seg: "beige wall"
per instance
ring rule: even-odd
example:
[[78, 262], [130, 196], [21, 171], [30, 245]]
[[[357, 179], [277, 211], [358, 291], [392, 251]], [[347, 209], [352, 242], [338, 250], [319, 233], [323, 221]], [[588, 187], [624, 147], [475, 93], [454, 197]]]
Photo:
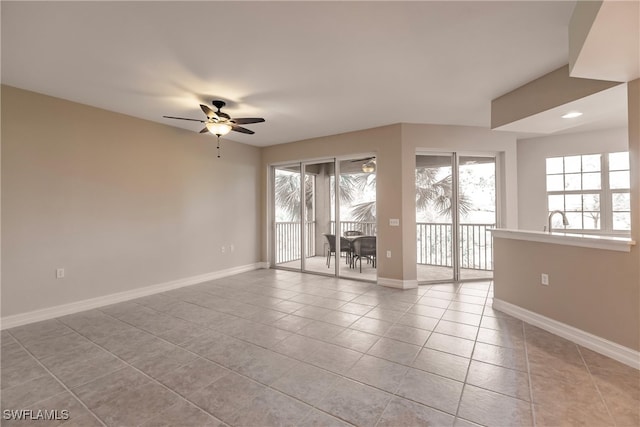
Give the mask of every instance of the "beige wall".
[[[500, 154], [500, 161], [504, 167], [501, 202], [505, 208], [505, 216], [513, 227], [517, 226], [517, 202], [516, 141], [512, 134], [471, 127], [435, 125], [398, 124], [383, 127], [273, 146], [264, 148], [262, 153], [263, 197], [263, 261], [269, 260], [269, 242], [267, 237], [269, 214], [268, 198], [269, 190], [268, 180], [270, 164], [301, 160], [306, 160], [373, 153], [377, 156], [377, 191], [378, 249], [380, 253], [392, 252], [392, 258], [378, 257], [378, 277], [395, 280], [410, 281], [416, 279], [415, 179], [415, 156], [417, 151], [457, 151], [484, 152]], [[400, 218], [400, 227], [389, 227], [390, 218]]]
[[[638, 351], [640, 346], [640, 79], [628, 84], [628, 146], [631, 162], [632, 237], [636, 242], [629, 253], [498, 238], [494, 238], [494, 257], [495, 261], [494, 280], [494, 297]], [[540, 286], [540, 276], [543, 272], [549, 274], [550, 286]]]
[[590, 153], [602, 153], [629, 150], [627, 127], [594, 131], [532, 138], [518, 141], [517, 145], [518, 163], [518, 194], [524, 196], [518, 198], [519, 229], [543, 231], [543, 227], [547, 225], [546, 157], [563, 156]]
[[[635, 350], [640, 350], [640, 313], [638, 302], [640, 298], [638, 248], [629, 253], [613, 251], [499, 238], [494, 238], [495, 280], [494, 298], [510, 303]], [[549, 286], [540, 285], [541, 273], [549, 274]]]
[[[10, 87], [2, 87], [2, 316], [12, 315], [259, 262], [260, 210], [260, 149], [224, 140], [221, 159], [217, 159], [214, 138]], [[58, 266], [66, 269], [66, 278], [55, 280], [55, 270]], [[222, 245], [227, 246], [227, 253], [221, 254]], [[228, 249], [230, 244], [236, 247], [232, 254]]]
[[[637, 243], [633, 250], [636, 266], [640, 266], [640, 78], [628, 83], [628, 106], [629, 124], [628, 129], [629, 141], [631, 185], [630, 193], [631, 201], [631, 205], [632, 237]], [[636, 310], [640, 313], [640, 298], [638, 295], [635, 300], [636, 304]], [[635, 276], [635, 286], [640, 289], [640, 275]]]

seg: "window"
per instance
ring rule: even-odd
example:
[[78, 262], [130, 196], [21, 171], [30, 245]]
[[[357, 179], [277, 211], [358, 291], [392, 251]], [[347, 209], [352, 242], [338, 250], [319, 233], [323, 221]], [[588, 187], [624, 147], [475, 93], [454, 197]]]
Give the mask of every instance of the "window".
[[[630, 195], [629, 158], [628, 151], [604, 154], [591, 154], [546, 158], [546, 169], [548, 212], [559, 210], [565, 212], [569, 222], [568, 229], [590, 232], [625, 233], [630, 231]], [[558, 215], [553, 218], [552, 229], [563, 229], [562, 218]]]

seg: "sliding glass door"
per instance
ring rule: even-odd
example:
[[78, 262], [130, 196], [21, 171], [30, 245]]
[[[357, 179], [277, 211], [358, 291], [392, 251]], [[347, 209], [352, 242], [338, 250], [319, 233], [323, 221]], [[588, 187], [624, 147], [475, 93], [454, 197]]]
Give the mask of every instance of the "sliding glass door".
[[301, 185], [301, 164], [274, 167], [272, 171], [274, 216], [273, 247], [273, 265], [293, 269], [300, 270], [302, 265], [301, 234], [301, 202], [302, 198]]
[[452, 281], [455, 277], [455, 270], [454, 231], [455, 207], [453, 190], [454, 186], [454, 158], [452, 154], [435, 154], [431, 155], [417, 155], [416, 160], [416, 210], [417, 244], [417, 277], [419, 282]]
[[377, 252], [376, 240], [375, 157], [307, 162], [272, 167], [272, 213], [273, 221], [272, 236], [271, 265], [275, 267], [321, 274], [334, 275], [362, 280], [376, 280]]
[[491, 278], [493, 270], [491, 228], [495, 227], [496, 221], [495, 156], [461, 155], [457, 153], [438, 153], [436, 154], [418, 154], [416, 160], [417, 279], [420, 283]]
[[458, 194], [459, 228], [458, 238], [459, 266], [459, 280], [485, 279], [493, 277], [493, 261], [492, 236], [490, 230], [496, 227], [497, 219], [496, 206], [496, 166], [495, 157], [459, 155], [458, 160]]

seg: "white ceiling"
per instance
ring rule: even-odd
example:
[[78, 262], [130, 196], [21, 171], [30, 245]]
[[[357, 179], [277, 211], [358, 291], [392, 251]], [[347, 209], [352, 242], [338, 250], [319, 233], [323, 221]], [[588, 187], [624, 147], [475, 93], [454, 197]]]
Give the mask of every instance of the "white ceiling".
[[202, 124], [162, 119], [162, 115], [203, 118], [198, 104], [221, 98], [229, 103], [226, 111], [234, 117], [264, 117], [267, 123], [248, 125], [256, 135], [231, 134], [228, 138], [241, 142], [263, 146], [401, 122], [468, 125], [490, 127], [490, 100], [568, 63], [568, 25], [575, 1], [539, 1], [313, 2], [14, 2], [2, 1], [2, 83], [170, 125], [200, 131]]

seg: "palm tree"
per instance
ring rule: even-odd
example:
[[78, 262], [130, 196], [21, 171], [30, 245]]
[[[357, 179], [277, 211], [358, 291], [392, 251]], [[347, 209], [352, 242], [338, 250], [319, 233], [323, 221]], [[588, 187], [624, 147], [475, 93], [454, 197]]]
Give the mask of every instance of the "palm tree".
[[[286, 216], [288, 221], [297, 222], [300, 220], [300, 211], [301, 207], [300, 196], [300, 173], [277, 170], [275, 180], [275, 202], [277, 210], [283, 215]], [[308, 174], [305, 178], [305, 202], [307, 215], [312, 216], [311, 212], [313, 200], [313, 177]]]
[[[416, 170], [416, 206], [418, 210], [427, 210], [432, 209], [438, 214], [450, 218], [452, 211], [452, 176], [448, 175], [443, 178], [438, 178], [439, 168], [421, 168]], [[341, 180], [348, 185], [341, 186], [341, 194], [359, 192], [367, 185], [375, 186], [375, 174], [366, 174], [353, 174], [352, 180]], [[351, 213], [354, 221], [361, 222], [376, 222], [375, 200], [352, 205]], [[458, 194], [460, 213], [464, 216], [471, 210], [472, 204], [469, 198], [463, 193]]]
[[[438, 214], [445, 217], [451, 218], [452, 210], [452, 176], [448, 175], [442, 178], [438, 178], [439, 172], [439, 168], [420, 168], [416, 170], [416, 205], [418, 210], [427, 210], [432, 209]], [[470, 212], [472, 207], [471, 201], [461, 190], [458, 194], [458, 202], [460, 214], [464, 216]]]
[[[439, 168], [421, 168], [416, 170], [416, 205], [419, 210], [432, 210], [443, 216], [450, 217], [452, 212], [452, 179], [451, 175], [439, 178]], [[376, 175], [367, 173], [342, 174], [339, 181], [340, 189], [340, 201], [342, 205], [351, 207], [352, 220], [358, 222], [376, 222], [376, 200], [353, 204], [358, 195], [368, 191], [375, 190], [376, 180]], [[300, 221], [300, 173], [286, 172], [278, 170], [275, 181], [275, 203], [280, 212], [288, 216], [289, 221]], [[305, 201], [307, 213], [311, 211], [313, 200], [313, 178], [310, 174], [305, 179]], [[458, 193], [460, 214], [465, 215], [473, 208], [470, 199], [464, 194]], [[335, 196], [332, 184], [331, 189], [331, 198]]]

